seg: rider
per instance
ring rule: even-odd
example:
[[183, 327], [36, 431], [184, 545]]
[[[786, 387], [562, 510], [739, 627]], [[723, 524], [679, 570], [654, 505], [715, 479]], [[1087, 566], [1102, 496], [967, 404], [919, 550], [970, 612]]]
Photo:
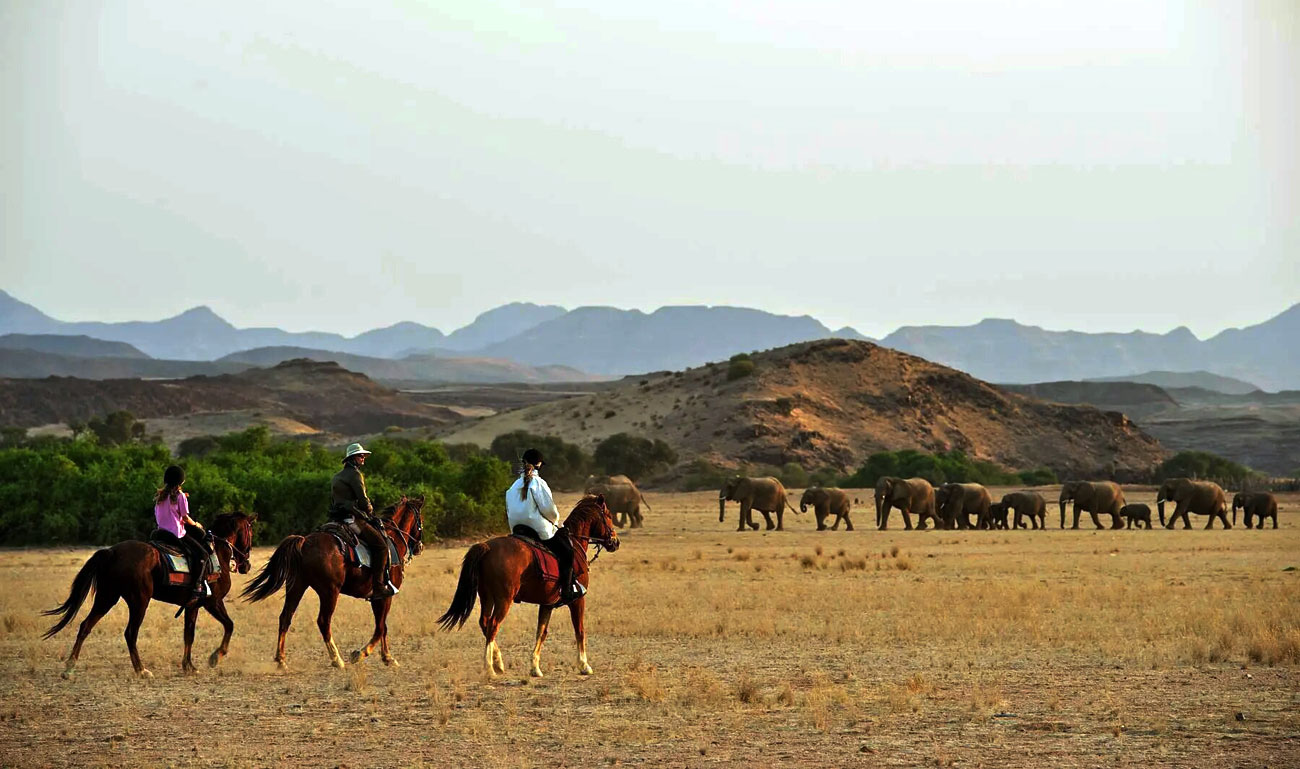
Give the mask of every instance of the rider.
[[194, 599], [201, 599], [211, 594], [205, 578], [207, 573], [209, 551], [206, 542], [207, 534], [201, 525], [189, 516], [188, 496], [181, 489], [185, 481], [185, 474], [183, 468], [173, 465], [166, 468], [162, 487], [155, 494], [155, 516], [158, 529], [153, 534], [153, 539], [174, 543], [186, 554], [195, 577], [193, 592]]
[[573, 577], [574, 550], [570, 537], [560, 524], [559, 513], [548, 485], [537, 472], [543, 464], [542, 454], [536, 448], [530, 448], [522, 455], [523, 471], [506, 493], [508, 521], [512, 531], [523, 529], [544, 543], [557, 558], [560, 574], [561, 597], [560, 604], [565, 604], [583, 596], [586, 591]]
[[369, 549], [371, 556], [371, 570], [373, 582], [370, 600], [381, 600], [397, 595], [398, 589], [390, 582], [389, 553], [387, 542], [382, 532], [382, 523], [373, 516], [373, 507], [367, 495], [363, 476], [360, 469], [370, 452], [366, 450], [358, 443], [352, 443], [346, 449], [342, 468], [331, 480], [332, 502], [329, 513], [331, 519], [350, 525]]

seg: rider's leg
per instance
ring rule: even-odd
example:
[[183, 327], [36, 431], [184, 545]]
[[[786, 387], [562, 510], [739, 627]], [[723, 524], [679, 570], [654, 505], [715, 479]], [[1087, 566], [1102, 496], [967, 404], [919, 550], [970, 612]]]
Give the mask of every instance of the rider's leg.
[[566, 603], [580, 596], [582, 592], [574, 585], [573, 568], [574, 552], [572, 542], [566, 531], [560, 530], [550, 539], [545, 541], [546, 545], [557, 558], [558, 562], [561, 593], [561, 601]]
[[358, 521], [359, 536], [370, 551], [372, 579], [372, 598], [381, 598], [393, 595], [396, 591], [389, 586], [389, 554], [387, 544], [383, 536], [371, 525]]

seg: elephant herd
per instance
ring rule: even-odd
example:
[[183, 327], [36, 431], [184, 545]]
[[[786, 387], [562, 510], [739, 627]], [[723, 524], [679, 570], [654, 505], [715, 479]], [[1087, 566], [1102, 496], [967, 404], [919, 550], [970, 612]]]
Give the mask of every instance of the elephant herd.
[[[1035, 490], [1010, 492], [995, 503], [986, 487], [977, 483], [945, 483], [936, 488], [924, 478], [881, 477], [875, 486], [876, 527], [886, 530], [891, 510], [901, 511], [905, 529], [913, 529], [912, 515], [917, 515], [916, 529], [926, 529], [932, 521], [935, 528], [979, 529], [1046, 528], [1047, 500]], [[1101, 516], [1110, 516], [1111, 528], [1152, 528], [1151, 509], [1147, 504], [1128, 504], [1121, 486], [1111, 481], [1076, 481], [1063, 484], [1059, 495], [1060, 527], [1065, 528], [1067, 503], [1073, 503], [1072, 529], [1078, 529], [1081, 515], [1087, 512], [1097, 529], [1104, 528]], [[1174, 477], [1163, 482], [1157, 491], [1156, 504], [1161, 525], [1171, 529], [1181, 517], [1184, 528], [1191, 528], [1189, 513], [1207, 516], [1207, 530], [1217, 517], [1225, 528], [1229, 528], [1227, 495], [1217, 483]], [[755, 509], [763, 515], [768, 529], [783, 530], [783, 512], [790, 505], [785, 488], [777, 478], [736, 476], [728, 480], [719, 493], [719, 522], [725, 519], [726, 502], [735, 501], [741, 505], [737, 530], [759, 529], [752, 514]], [[802, 513], [813, 506], [818, 530], [837, 529], [842, 521], [848, 530], [854, 529], [850, 517], [852, 501], [844, 490], [812, 486], [803, 492], [799, 508]], [[1238, 509], [1243, 510], [1246, 528], [1262, 527], [1268, 517], [1277, 529], [1277, 499], [1269, 492], [1240, 492], [1232, 500], [1232, 523], [1236, 522]], [[1175, 506], [1166, 523], [1166, 501]], [[825, 525], [833, 515], [834, 524]]]
[[[976, 483], [945, 483], [936, 487], [924, 478], [881, 477], [874, 490], [877, 528], [886, 530], [891, 512], [896, 509], [902, 514], [905, 529], [976, 529], [1047, 528], [1047, 500], [1041, 493], [1026, 490], [1007, 493], [996, 503], [983, 485]], [[804, 490], [797, 509], [789, 502], [785, 487], [778, 478], [735, 476], [726, 481], [719, 493], [719, 523], [725, 520], [727, 502], [737, 502], [740, 506], [737, 531], [760, 528], [753, 515], [755, 510], [763, 516], [766, 529], [784, 530], [784, 511], [805, 512], [812, 506], [818, 530], [853, 529], [851, 496], [842, 489], [814, 486]], [[1189, 514], [1208, 516], [1206, 528], [1211, 528], [1216, 517], [1226, 529], [1236, 523], [1238, 509], [1243, 511], [1246, 528], [1262, 527], [1268, 518], [1277, 529], [1277, 500], [1268, 492], [1239, 492], [1233, 497], [1229, 524], [1227, 495], [1217, 483], [1174, 477], [1163, 482], [1157, 491], [1156, 502], [1160, 524], [1171, 529], [1180, 518], [1184, 528], [1191, 528]], [[1082, 513], [1087, 513], [1097, 529], [1105, 528], [1102, 516], [1110, 517], [1110, 528], [1152, 528], [1151, 507], [1145, 504], [1129, 504], [1120, 485], [1109, 481], [1074, 481], [1063, 484], [1058, 499], [1061, 529], [1066, 527], [1066, 504], [1073, 503], [1072, 529], [1078, 529]], [[636, 484], [625, 475], [589, 476], [584, 492], [604, 495], [617, 526], [643, 527], [643, 511], [651, 508]], [[1166, 521], [1165, 503], [1174, 504], [1172, 513]]]

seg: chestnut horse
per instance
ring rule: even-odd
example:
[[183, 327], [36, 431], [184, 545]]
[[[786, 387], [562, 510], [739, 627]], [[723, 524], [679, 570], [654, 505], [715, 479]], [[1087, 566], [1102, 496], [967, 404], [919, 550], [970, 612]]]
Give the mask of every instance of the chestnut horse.
[[[267, 564], [242, 593], [243, 599], [255, 602], [268, 598], [284, 586], [286, 595], [279, 621], [279, 633], [275, 660], [281, 669], [288, 668], [285, 648], [286, 636], [299, 603], [309, 586], [318, 594], [320, 606], [317, 624], [333, 665], [340, 668], [345, 665], [332, 638], [331, 622], [340, 594], [361, 598], [369, 597], [373, 585], [369, 568], [345, 564], [337, 539], [332, 534], [318, 531], [305, 536], [291, 535], [282, 541]], [[422, 551], [422, 498], [404, 497], [381, 513], [381, 520], [386, 532], [396, 545], [399, 557], [390, 566], [390, 578], [394, 585], [401, 587], [404, 563]], [[368, 644], [352, 655], [352, 663], [362, 661], [379, 643], [385, 665], [397, 665], [388, 648], [386, 619], [393, 601], [391, 597], [380, 601], [371, 601], [375, 622], [374, 632]]]
[[[446, 631], [462, 627], [472, 612], [476, 597], [481, 604], [480, 625], [486, 641], [484, 661], [488, 678], [505, 671], [501, 653], [495, 639], [500, 626], [514, 602], [539, 604], [537, 632], [532, 655], [531, 676], [541, 677], [540, 654], [554, 606], [559, 601], [559, 585], [544, 581], [537, 565], [534, 548], [512, 536], [502, 536], [471, 546], [465, 555], [457, 587], [450, 607], [437, 621]], [[620, 543], [603, 495], [589, 495], [580, 500], [564, 523], [560, 536], [567, 531], [574, 543], [574, 549], [584, 567], [587, 563], [586, 550], [589, 543], [615, 551]], [[587, 660], [584, 620], [585, 602], [585, 596], [569, 604], [578, 652], [579, 672], [587, 676], [593, 672]], [[589, 583], [589, 569], [580, 568], [575, 571], [578, 580], [585, 588]]]
[[209, 656], [209, 665], [215, 667], [227, 653], [234, 626], [223, 602], [231, 587], [231, 559], [235, 561], [238, 573], [245, 574], [250, 570], [249, 552], [252, 545], [252, 522], [256, 519], [243, 513], [228, 513], [217, 516], [210, 528], [215, 538], [214, 548], [221, 563], [220, 578], [211, 584], [211, 595], [194, 602], [191, 585], [173, 585], [168, 582], [157, 547], [145, 542], [129, 540], [95, 552], [83, 566], [73, 581], [68, 598], [59, 606], [43, 613], [48, 616], [61, 615], [59, 621], [43, 635], [47, 639], [58, 633], [73, 620], [90, 592], [96, 593], [91, 610], [80, 626], [76, 640], [68, 657], [63, 677], [71, 678], [84, 641], [98, 621], [122, 599], [127, 603], [129, 617], [124, 636], [135, 672], [144, 678], [153, 676], [141, 663], [136, 644], [139, 630], [151, 599], [182, 606], [184, 614], [184, 651], [182, 667], [187, 674], [195, 672], [191, 653], [199, 607], [206, 610], [225, 628], [221, 645]]

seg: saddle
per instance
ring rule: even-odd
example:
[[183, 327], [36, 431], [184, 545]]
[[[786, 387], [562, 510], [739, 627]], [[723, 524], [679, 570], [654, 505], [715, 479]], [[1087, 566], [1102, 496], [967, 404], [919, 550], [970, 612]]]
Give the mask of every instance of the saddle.
[[[317, 527], [316, 531], [323, 532], [334, 537], [343, 557], [345, 565], [361, 567], [371, 566], [371, 554], [367, 545], [361, 540], [351, 525], [340, 521], [329, 521]], [[389, 566], [401, 566], [401, 561], [395, 543], [381, 527], [380, 531], [383, 536], [389, 551]]]
[[[555, 584], [558, 597], [559, 567], [559, 559], [528, 526], [516, 526], [510, 535], [531, 548], [534, 554], [534, 561], [544, 583]], [[575, 581], [589, 571], [585, 555], [575, 544], [573, 548], [574, 554], [572, 571]], [[567, 531], [562, 528], [556, 536], [569, 536]]]
[[[151, 538], [149, 544], [159, 551], [160, 562], [168, 583], [172, 585], [187, 585], [193, 581], [189, 556], [181, 549], [171, 542]], [[218, 581], [221, 576], [221, 566], [219, 558], [214, 552], [207, 553], [208, 565], [205, 581], [211, 583]]]

